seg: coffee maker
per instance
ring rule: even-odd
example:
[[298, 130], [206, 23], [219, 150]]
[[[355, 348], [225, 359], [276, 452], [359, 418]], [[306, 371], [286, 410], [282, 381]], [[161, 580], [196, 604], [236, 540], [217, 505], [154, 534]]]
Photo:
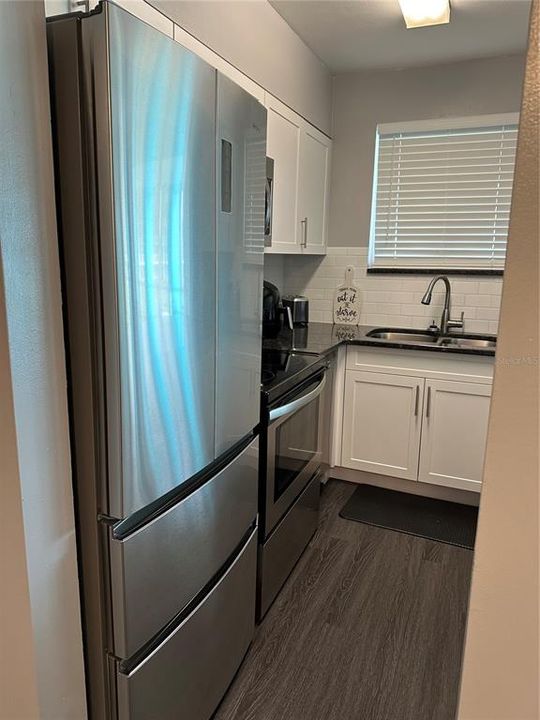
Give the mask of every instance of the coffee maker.
[[277, 287], [268, 281], [264, 281], [263, 286], [263, 337], [268, 338], [275, 338], [279, 333], [283, 324], [283, 318], [285, 318], [285, 323], [288, 328], [292, 330], [293, 326], [292, 316], [290, 307], [284, 307], [282, 303], [280, 293]]

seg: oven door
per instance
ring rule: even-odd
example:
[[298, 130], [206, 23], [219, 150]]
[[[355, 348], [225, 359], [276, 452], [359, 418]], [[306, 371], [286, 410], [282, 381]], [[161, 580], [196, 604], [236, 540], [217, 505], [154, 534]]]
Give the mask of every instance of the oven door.
[[269, 418], [266, 475], [266, 496], [264, 532], [266, 538], [300, 493], [320, 466], [321, 458], [321, 414], [322, 406], [321, 397], [326, 381], [325, 369], [305, 382], [294, 392], [285, 397], [282, 403], [270, 409]]

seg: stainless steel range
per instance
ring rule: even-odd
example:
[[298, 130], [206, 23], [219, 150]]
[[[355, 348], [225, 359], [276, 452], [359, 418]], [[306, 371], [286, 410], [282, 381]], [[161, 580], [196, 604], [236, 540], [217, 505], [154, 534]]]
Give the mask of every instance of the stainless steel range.
[[277, 350], [263, 350], [263, 378], [261, 424], [259, 512], [260, 516], [260, 531], [257, 614], [259, 619], [265, 614], [317, 528], [318, 520], [322, 434], [322, 395], [326, 382], [327, 361], [320, 356]]

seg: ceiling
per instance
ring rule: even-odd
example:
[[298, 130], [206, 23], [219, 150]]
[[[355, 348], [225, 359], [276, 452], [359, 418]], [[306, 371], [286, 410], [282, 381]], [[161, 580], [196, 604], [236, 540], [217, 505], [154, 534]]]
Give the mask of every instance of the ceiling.
[[379, 68], [397, 68], [453, 62], [469, 59], [520, 53], [526, 49], [530, 0], [451, 0], [451, 19], [450, 24], [407, 30], [397, 0], [269, 0], [274, 8], [333, 73]]

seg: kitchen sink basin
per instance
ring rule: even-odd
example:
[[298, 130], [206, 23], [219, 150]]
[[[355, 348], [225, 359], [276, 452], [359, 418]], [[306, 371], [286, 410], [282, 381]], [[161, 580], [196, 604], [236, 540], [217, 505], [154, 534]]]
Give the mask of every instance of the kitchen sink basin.
[[433, 333], [414, 330], [409, 332], [406, 330], [398, 330], [376, 329], [368, 332], [367, 337], [375, 338], [392, 342], [407, 342], [435, 344], [438, 340], [439, 336]]
[[416, 344], [437, 345], [445, 347], [467, 348], [474, 349], [487, 349], [494, 350], [496, 347], [496, 338], [490, 338], [470, 336], [465, 334], [441, 336], [429, 331], [400, 329], [382, 328], [375, 328], [367, 333], [367, 337], [398, 343], [408, 342]]
[[496, 340], [490, 339], [473, 338], [464, 336], [465, 337], [445, 337], [440, 339], [440, 344], [446, 346], [448, 345], [466, 348], [487, 349], [496, 349]]

